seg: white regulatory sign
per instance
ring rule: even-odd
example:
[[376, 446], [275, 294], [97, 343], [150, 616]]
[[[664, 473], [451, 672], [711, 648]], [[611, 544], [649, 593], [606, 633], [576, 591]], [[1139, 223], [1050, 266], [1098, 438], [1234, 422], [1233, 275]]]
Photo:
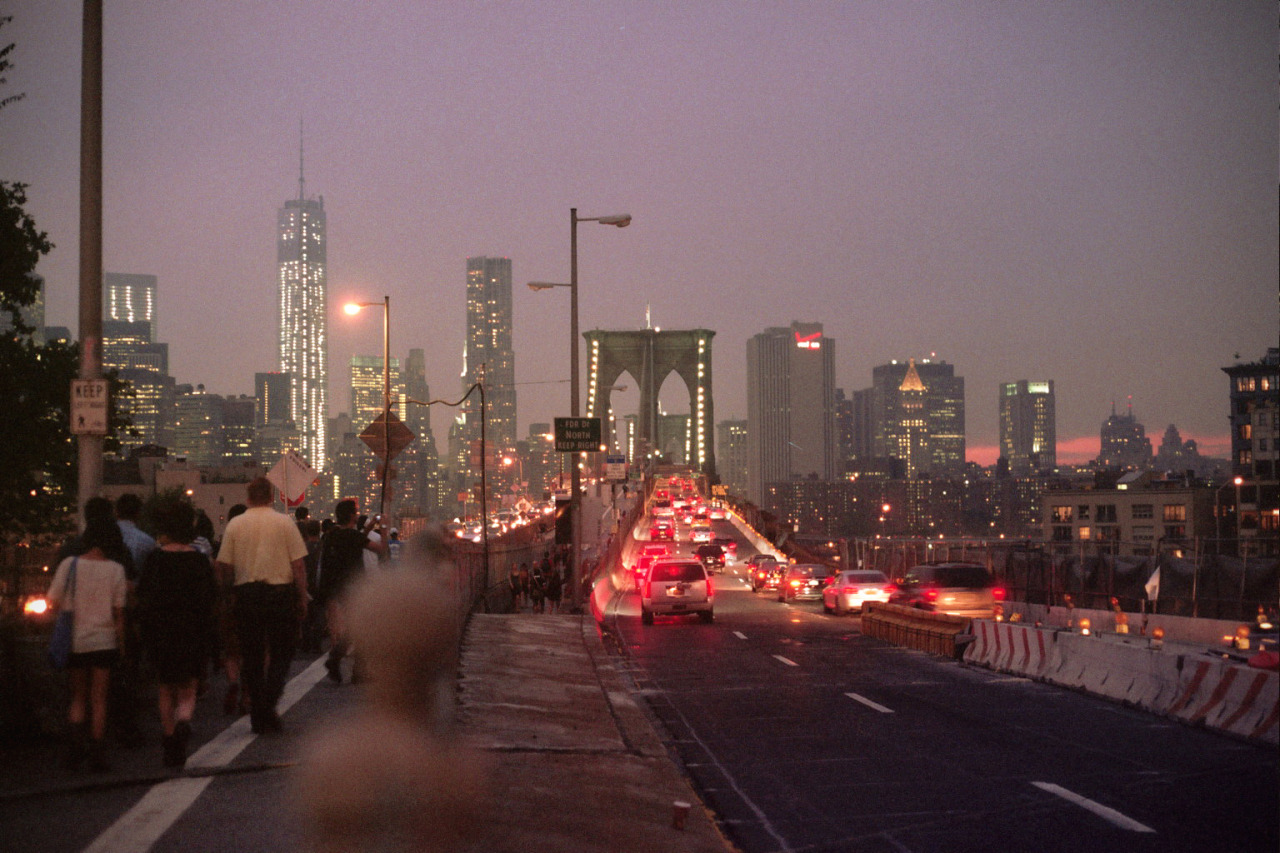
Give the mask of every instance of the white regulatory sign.
[[71, 433], [77, 435], [100, 435], [105, 436], [108, 432], [108, 381], [104, 379], [94, 379], [82, 380], [72, 380], [70, 413], [71, 417]]

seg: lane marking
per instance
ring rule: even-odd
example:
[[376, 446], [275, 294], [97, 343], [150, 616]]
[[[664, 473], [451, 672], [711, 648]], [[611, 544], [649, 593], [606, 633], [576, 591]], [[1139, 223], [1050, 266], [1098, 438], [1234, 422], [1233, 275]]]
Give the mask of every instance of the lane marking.
[[[141, 800], [85, 848], [84, 853], [146, 853], [198, 798], [213, 780], [211, 775], [199, 777], [180, 777], [154, 785]], [[226, 766], [258, 736], [251, 732], [249, 716], [242, 716], [188, 758], [186, 768], [194, 770]], [[327, 674], [324, 668], [326, 657], [321, 655], [309, 666], [289, 681], [277, 706], [279, 713], [283, 714]]]
[[779, 655], [773, 655], [774, 658], [787, 665], [795, 667], [799, 667], [797, 663], [783, 656]]
[[1062, 798], [1091, 812], [1118, 827], [1131, 831], [1143, 833], [1155, 833], [1155, 830], [1113, 809], [1074, 793], [1055, 784], [1042, 782], [1031, 782], [1033, 786]]
[[849, 692], [844, 694], [848, 697], [870, 708], [879, 712], [888, 714], [895, 713], [892, 709], [877, 703], [856, 693]]
[[739, 631], [733, 631], [733, 635], [742, 640], [746, 640], [747, 639], [746, 635]]

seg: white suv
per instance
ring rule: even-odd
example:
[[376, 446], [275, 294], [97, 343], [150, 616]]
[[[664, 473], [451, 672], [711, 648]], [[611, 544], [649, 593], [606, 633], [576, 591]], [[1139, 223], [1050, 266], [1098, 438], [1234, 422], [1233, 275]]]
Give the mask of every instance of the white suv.
[[714, 620], [714, 591], [711, 579], [702, 564], [694, 558], [659, 558], [653, 564], [641, 585], [641, 610], [642, 622], [647, 625], [653, 624], [655, 615], [682, 615], [696, 613], [706, 624]]

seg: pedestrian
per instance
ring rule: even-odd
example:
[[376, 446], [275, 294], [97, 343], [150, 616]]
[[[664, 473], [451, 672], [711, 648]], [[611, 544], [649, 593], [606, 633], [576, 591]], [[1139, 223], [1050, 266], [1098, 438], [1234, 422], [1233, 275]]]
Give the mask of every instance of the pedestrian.
[[512, 598], [513, 607], [516, 612], [520, 612], [523, 606], [520, 576], [517, 566], [512, 566], [509, 572], [509, 576], [508, 583]]
[[555, 613], [559, 613], [563, 594], [563, 579], [558, 567], [553, 566], [548, 570], [546, 585], [547, 590], [546, 595], [549, 606], [550, 612]]
[[180, 769], [185, 764], [199, 682], [204, 677], [211, 655], [216, 626], [215, 612], [218, 589], [210, 558], [193, 546], [195, 513], [191, 503], [182, 497], [163, 498], [153, 509], [159, 546], [148, 555], [140, 571], [137, 589], [138, 616], [144, 648], [156, 674], [158, 708], [163, 734], [163, 765]]
[[66, 765], [77, 768], [88, 758], [90, 769], [99, 772], [111, 769], [104, 752], [110, 676], [124, 642], [124, 611], [127, 589], [124, 566], [106, 556], [106, 552], [121, 543], [119, 529], [111, 515], [86, 515], [86, 527], [79, 540], [84, 549], [80, 555], [66, 557], [58, 565], [47, 598], [55, 612], [64, 609], [74, 612], [72, 652], [67, 665], [70, 698], [68, 709], [71, 739]]
[[330, 680], [336, 683], [342, 683], [341, 663], [348, 650], [345, 613], [347, 598], [351, 586], [366, 573], [365, 554], [370, 552], [376, 557], [383, 549], [381, 545], [372, 541], [367, 528], [357, 528], [357, 505], [354, 499], [343, 499], [335, 507], [335, 526], [323, 537], [320, 554], [321, 573], [318, 585], [318, 604], [324, 607], [331, 641], [328, 657], [325, 664]]
[[[242, 657], [233, 612], [233, 596], [230, 584], [225, 578], [219, 578], [221, 593], [218, 600], [217, 623], [218, 660], [227, 680], [223, 703], [224, 714], [228, 715], [248, 713], [248, 693], [241, 688]], [[247, 510], [247, 505], [238, 503], [229, 508], [227, 515], [228, 524]], [[221, 554], [222, 541], [218, 541], [214, 554]]]
[[531, 602], [531, 587], [529, 567], [527, 563], [521, 563], [518, 572], [520, 585], [521, 611], [525, 602]]
[[[138, 576], [126, 567], [126, 576], [129, 582], [129, 592], [126, 598], [125, 615], [125, 640], [120, 652], [120, 657], [112, 673], [109, 702], [113, 729], [122, 744], [132, 747], [141, 746], [144, 740], [140, 719], [143, 703], [141, 668], [142, 644], [133, 591]], [[142, 500], [137, 494], [130, 492], [122, 495], [115, 501], [115, 513], [118, 525], [135, 569], [139, 571], [146, 559], [157, 547], [156, 540], [139, 526], [143, 508]]]
[[212, 521], [203, 510], [195, 509], [194, 536], [191, 543], [194, 548], [207, 556], [212, 561], [214, 554], [214, 545], [215, 533]]
[[306, 546], [293, 519], [273, 510], [274, 486], [264, 477], [257, 477], [247, 485], [248, 510], [228, 523], [216, 564], [225, 581], [233, 583], [235, 627], [243, 660], [242, 680], [250, 698], [251, 730], [259, 734], [280, 732], [283, 728], [276, 708], [296, 649], [299, 626], [308, 609], [305, 569]]
[[545, 613], [546, 580], [539, 565], [535, 563], [529, 572], [529, 584], [532, 613]]
[[[308, 595], [313, 603], [318, 602], [319, 596], [320, 553], [322, 524], [318, 519], [309, 518], [298, 523], [299, 530], [307, 547], [307, 554], [305, 561]], [[323, 608], [319, 606], [310, 607], [302, 627], [300, 648], [303, 652], [317, 654], [321, 651], [321, 641], [325, 632]]]

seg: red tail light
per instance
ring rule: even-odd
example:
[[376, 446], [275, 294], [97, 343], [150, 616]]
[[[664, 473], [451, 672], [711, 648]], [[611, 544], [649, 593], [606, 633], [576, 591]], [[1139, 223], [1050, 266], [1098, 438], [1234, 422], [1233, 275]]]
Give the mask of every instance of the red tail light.
[[646, 576], [642, 586], [642, 597], [647, 598], [651, 598], [651, 580]]
[[1004, 588], [996, 587], [992, 589], [992, 596], [995, 601], [1004, 601], [1007, 595], [1007, 591]]
[[709, 576], [706, 581], [707, 597], [710, 601], [714, 596], [714, 587], [712, 581]]
[[939, 590], [936, 588], [928, 588], [924, 590], [924, 596], [927, 601], [931, 603], [936, 602], [939, 597]]
[[894, 584], [890, 583], [891, 584], [886, 584], [883, 588], [886, 593], [890, 594], [894, 593], [898, 591], [898, 587]]
[[855, 594], [859, 591], [857, 587], [848, 587], [848, 586], [841, 589], [839, 593], [847, 595]]

